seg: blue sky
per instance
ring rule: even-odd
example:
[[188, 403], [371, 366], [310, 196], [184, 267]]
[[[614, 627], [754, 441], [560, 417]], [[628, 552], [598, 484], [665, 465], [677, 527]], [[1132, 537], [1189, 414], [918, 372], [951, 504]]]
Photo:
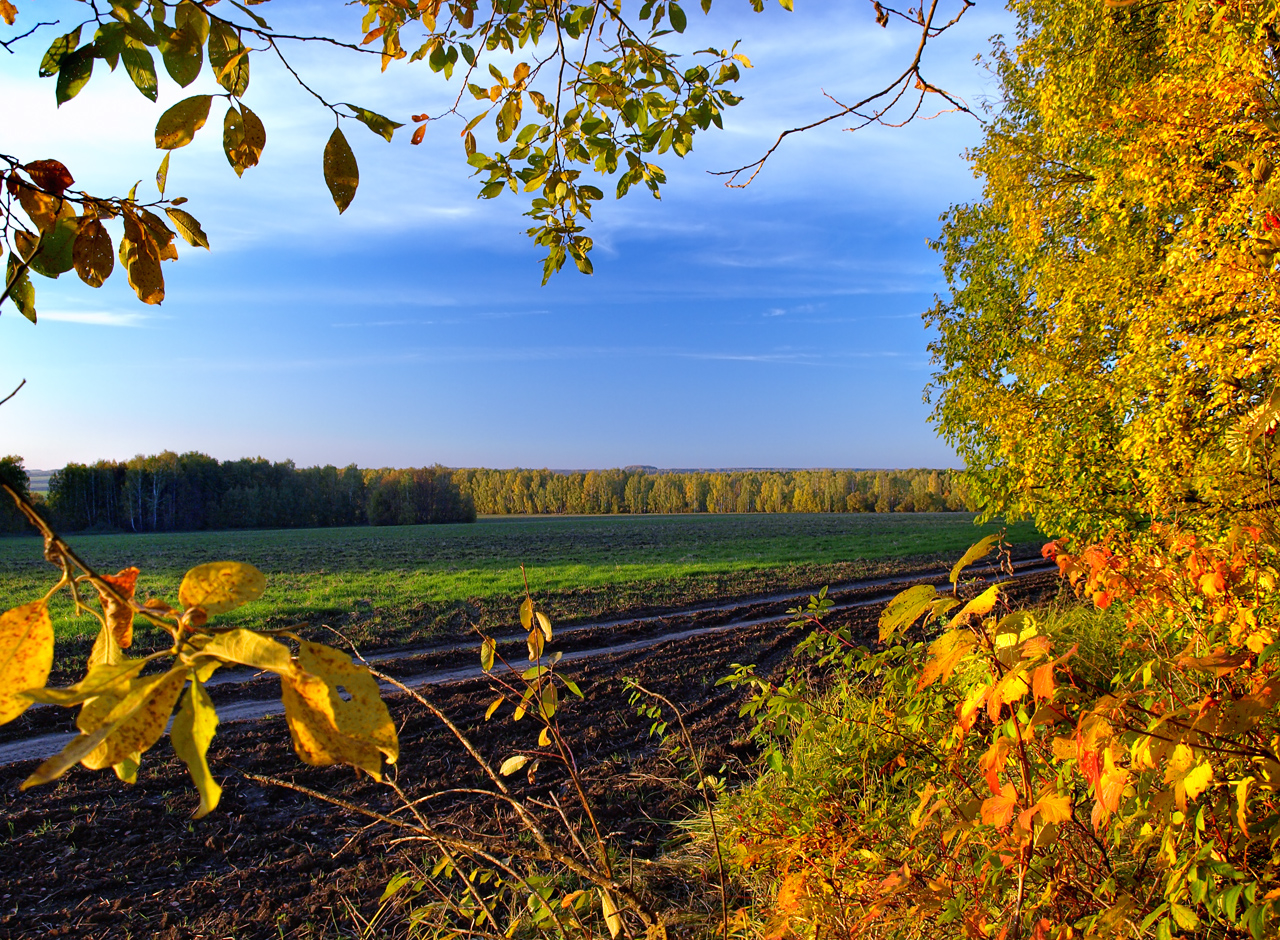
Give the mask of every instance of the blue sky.
[[[869, 88], [910, 55], [911, 32], [876, 27], [869, 6], [821, 2], [756, 14], [720, 0], [710, 17], [690, 16], [688, 47], [741, 43], [754, 65], [738, 89], [747, 100], [727, 115], [725, 132], [701, 136], [688, 159], [660, 158], [671, 180], [660, 203], [641, 193], [598, 207], [593, 277], [567, 270], [541, 288], [539, 251], [524, 236], [523, 202], [511, 197], [480, 203], [453, 125], [435, 124], [421, 147], [410, 147], [405, 127], [391, 145], [349, 121], [343, 127], [361, 162], [361, 186], [352, 207], [339, 218], [321, 179], [320, 155], [333, 121], [261, 55], [245, 100], [265, 121], [269, 138], [261, 165], [237, 179], [220, 152], [219, 107], [194, 144], [173, 154], [168, 194], [185, 196], [211, 239], [212, 253], [180, 245], [181, 260], [165, 264], [168, 298], [160, 308], [137, 303], [120, 272], [96, 292], [74, 278], [35, 279], [41, 320], [34, 328], [6, 304], [0, 316], [0, 385], [29, 384], [0, 411], [0, 448], [39, 468], [171, 449], [204, 451], [222, 459], [259, 455], [310, 464], [599, 467], [646, 463], [663, 467], [954, 465], [956, 459], [932, 432], [921, 396], [929, 372], [922, 312], [943, 283], [926, 243], [948, 205], [974, 198], [979, 189], [961, 155], [981, 134], [974, 119], [954, 114], [908, 127], [843, 133], [835, 126], [790, 139], [749, 190], [730, 190], [706, 171], [730, 168], [758, 157], [778, 131], [828, 112], [823, 90], [841, 98]], [[207, 74], [187, 90], [162, 77], [160, 103], [144, 100], [122, 72], [98, 71], [82, 95], [55, 111], [53, 81], [36, 78], [37, 59], [59, 30], [45, 28], [16, 55], [0, 55], [0, 149], [27, 159], [57, 156], [91, 192], [122, 192], [140, 177], [147, 188], [159, 162], [151, 131], [163, 107], [213, 84]], [[398, 119], [439, 106], [452, 91], [420, 64], [379, 73], [376, 60], [297, 51], [299, 71], [330, 99], [353, 101]], [[1007, 13], [979, 6], [933, 51], [929, 75], [974, 102], [995, 91], [990, 77], [972, 62], [992, 34], [1008, 29]], [[276, 26], [355, 32], [355, 16], [333, 4], [277, 1], [257, 8]], [[72, 3], [18, 3], [23, 18], [79, 20]]]

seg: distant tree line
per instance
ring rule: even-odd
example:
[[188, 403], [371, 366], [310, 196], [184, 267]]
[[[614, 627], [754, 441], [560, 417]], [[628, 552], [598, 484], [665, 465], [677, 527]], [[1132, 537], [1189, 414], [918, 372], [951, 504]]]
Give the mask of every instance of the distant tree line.
[[654, 471], [648, 467], [565, 473], [543, 470], [458, 469], [452, 475], [461, 492], [471, 500], [479, 514], [731, 513], [950, 511], [973, 509], [956, 471], [922, 469], [898, 470]]
[[[440, 467], [372, 470], [354, 466], [297, 468], [292, 461], [274, 463], [261, 458], [220, 461], [201, 453], [165, 453], [122, 461], [99, 461], [91, 465], [72, 463], [52, 474], [44, 503], [56, 526], [68, 531], [90, 530], [151, 532], [246, 528], [288, 528], [474, 521], [476, 514], [526, 514], [876, 512], [952, 511], [973, 508], [956, 472], [945, 470], [656, 471], [648, 467], [565, 473], [546, 470], [451, 469]], [[0, 458], [0, 478], [25, 494], [29, 487], [21, 457]], [[26, 522], [6, 504], [0, 508], [0, 531], [25, 531]]]
[[273, 462], [260, 458], [220, 461], [201, 453], [165, 453], [122, 461], [99, 461], [91, 465], [72, 463], [51, 475], [45, 503], [56, 525], [65, 530], [99, 529], [150, 532], [242, 528], [286, 528], [408, 524], [475, 521], [475, 508], [453, 482], [451, 470], [441, 467], [367, 470], [353, 466], [297, 468], [292, 461]]

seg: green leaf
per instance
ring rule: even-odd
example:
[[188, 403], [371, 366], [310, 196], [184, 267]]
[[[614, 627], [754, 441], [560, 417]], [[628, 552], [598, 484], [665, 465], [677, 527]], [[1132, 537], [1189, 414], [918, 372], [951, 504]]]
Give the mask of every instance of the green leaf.
[[125, 30], [132, 38], [144, 45], [154, 47], [159, 43], [159, 39], [154, 31], [131, 7], [135, 5], [116, 1], [112, 6], [111, 14], [122, 23]]
[[73, 248], [79, 232], [79, 221], [69, 203], [65, 203], [56, 223], [45, 231], [40, 241], [39, 251], [31, 260], [30, 269], [45, 277], [54, 278], [72, 269], [73, 263]]
[[210, 248], [207, 236], [196, 219], [184, 210], [166, 207], [165, 210], [166, 214], [173, 223], [179, 234], [192, 246], [203, 247], [208, 250]]
[[152, 55], [143, 43], [132, 35], [126, 35], [121, 57], [127, 73], [140, 92], [152, 101], [156, 101], [158, 96], [158, 85], [156, 72]]
[[687, 25], [687, 19], [685, 14], [681, 8], [675, 3], [671, 3], [668, 12], [668, 16], [672, 27], [678, 33], [683, 33]]
[[200, 796], [200, 803], [194, 814], [194, 818], [201, 818], [217, 807], [223, 789], [213, 777], [207, 762], [207, 751], [218, 724], [218, 718], [212, 702], [202, 683], [194, 678], [171, 727], [170, 738], [175, 752], [186, 765]]
[[81, 27], [77, 26], [75, 30], [55, 39], [47, 51], [39, 67], [39, 77], [50, 77], [58, 73], [64, 58], [78, 47]]
[[58, 75], [55, 94], [58, 106], [75, 97], [90, 79], [93, 66], [94, 44], [87, 44], [76, 51], [63, 57]]
[[[208, 31], [207, 18], [203, 22], [203, 30], [199, 18], [194, 19], [188, 14], [188, 24], [179, 26], [171, 35], [161, 49], [162, 58], [167, 72], [174, 81], [183, 87], [190, 85], [199, 75], [203, 67], [203, 47]], [[182, 18], [180, 5], [178, 19]]]
[[352, 109], [356, 118], [366, 125], [371, 130], [391, 143], [394, 130], [404, 125], [394, 122], [384, 116], [349, 103], [343, 102], [345, 106]]
[[190, 0], [182, 0], [175, 9], [175, 22], [177, 29], [195, 36], [202, 43], [207, 40], [210, 29], [209, 17], [200, 6]]
[[114, 22], [108, 22], [99, 26], [95, 33], [94, 46], [94, 56], [105, 61], [113, 72], [116, 68], [123, 48], [126, 33], [122, 24]]
[[238, 8], [251, 18], [260, 28], [269, 30], [270, 27], [266, 20], [254, 13], [245, 6], [235, 0], [231, 0], [232, 4]]
[[212, 99], [212, 95], [196, 95], [182, 100], [165, 111], [157, 123], [155, 130], [155, 141], [157, 149], [172, 150], [185, 146], [193, 140], [195, 133], [207, 123]]
[[249, 66], [248, 51], [241, 41], [238, 32], [230, 25], [220, 20], [212, 22], [207, 42], [209, 58], [216, 79], [222, 87], [236, 97], [243, 95], [249, 85]]
[[354, 154], [340, 128], [335, 128], [324, 149], [323, 162], [323, 171], [325, 180], [340, 214], [344, 212], [352, 202], [358, 186], [359, 178], [358, 167]]

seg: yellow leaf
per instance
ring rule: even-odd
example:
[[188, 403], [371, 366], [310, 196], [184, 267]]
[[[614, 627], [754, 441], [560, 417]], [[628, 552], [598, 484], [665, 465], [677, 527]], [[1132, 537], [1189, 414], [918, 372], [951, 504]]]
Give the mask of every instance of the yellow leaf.
[[970, 616], [982, 617], [991, 612], [1000, 598], [1000, 584], [991, 586], [965, 604], [950, 622], [950, 626], [954, 628], [965, 624]]
[[135, 751], [111, 767], [113, 771], [121, 781], [130, 784], [135, 784], [140, 766], [141, 754]]
[[542, 612], [537, 612], [536, 617], [539, 625], [545, 637], [546, 641], [551, 641], [552, 637], [552, 628], [551, 623], [547, 615]]
[[210, 658], [249, 666], [282, 675], [295, 672], [296, 668], [288, 647], [278, 641], [246, 629], [236, 629], [214, 637], [191, 659], [194, 664]]
[[224, 119], [223, 145], [228, 161], [238, 176], [242, 176], [245, 169], [258, 164], [266, 143], [266, 133], [264, 125], [255, 113], [242, 104], [239, 110], [234, 106], [229, 107]]
[[105, 626], [99, 631], [87, 663], [90, 667], [101, 664], [113, 665], [123, 660], [123, 654], [110, 628]]
[[[145, 753], [162, 736], [187, 677], [186, 669], [178, 667], [160, 675], [135, 678], [112, 688], [124, 690], [124, 694], [118, 698], [109, 693], [99, 696], [113, 705], [96, 726], [109, 728], [108, 733], [99, 746], [80, 760], [89, 769], [101, 769], [121, 763], [132, 755]], [[82, 732], [93, 733], [97, 727], [86, 727], [90, 720], [97, 717], [96, 698], [87, 701], [76, 721]]]
[[349, 655], [326, 645], [303, 641], [300, 645], [297, 664], [308, 673], [323, 680], [329, 689], [329, 705], [337, 728], [342, 734], [373, 745], [383, 754], [389, 763], [395, 763], [399, 757], [398, 740], [394, 725], [377, 683], [364, 665], [355, 663]]
[[948, 631], [930, 645], [930, 657], [917, 682], [917, 690], [927, 687], [940, 678], [947, 680], [961, 660], [972, 650], [975, 640], [973, 633], [966, 629]]
[[500, 696], [488, 706], [485, 715], [485, 721], [490, 720], [494, 714], [504, 701], [504, 697]]
[[32, 699], [19, 696], [21, 692], [42, 687], [47, 679], [52, 666], [54, 642], [53, 627], [44, 601], [40, 600], [9, 610], [0, 616], [0, 725], [9, 722], [21, 715], [31, 704]]
[[621, 930], [622, 926], [622, 919], [608, 889], [601, 887], [600, 890], [603, 915], [608, 929], [612, 938], [616, 938]]
[[322, 679], [301, 671], [282, 674], [282, 702], [295, 751], [300, 759], [313, 766], [325, 766], [342, 763], [363, 769], [376, 780], [381, 780], [381, 756], [374, 744], [344, 735], [337, 728], [330, 701], [330, 688]]
[[1005, 673], [992, 690], [987, 702], [989, 717], [994, 722], [998, 719], [1002, 705], [1015, 703], [1023, 698], [1030, 690], [1024, 674], [1020, 669]]
[[519, 610], [519, 616], [522, 627], [527, 631], [532, 629], [533, 617], [534, 612], [532, 599], [527, 597], [521, 604]]
[[241, 606], [262, 596], [266, 587], [266, 577], [254, 566], [246, 563], [230, 561], [205, 563], [192, 569], [185, 575], [179, 590], [180, 603], [188, 610], [197, 606], [201, 607], [210, 615], [220, 614]]
[[1178, 744], [1171, 755], [1164, 778], [1165, 782], [1173, 785], [1175, 797], [1179, 810], [1186, 812], [1188, 799], [1196, 799], [1207, 789], [1213, 777], [1213, 767], [1206, 761], [1200, 762], [1191, 748], [1183, 744]]
[[212, 100], [212, 95], [197, 95], [185, 99], [167, 109], [158, 121], [155, 131], [155, 142], [158, 149], [170, 151], [187, 145], [193, 140], [196, 133], [207, 121]]
[[[111, 692], [118, 685], [122, 690], [127, 683], [138, 675], [146, 664], [145, 660], [120, 657], [114, 662], [105, 662], [92, 664], [81, 681], [70, 687], [33, 689], [24, 694], [33, 701], [65, 707], [77, 705]], [[118, 697], [123, 697], [125, 692], [121, 691]]]
[[885, 607], [879, 619], [879, 638], [881, 643], [887, 642], [889, 638], [911, 626], [930, 606], [939, 595], [934, 585], [916, 585], [897, 594]]
[[1050, 786], [1041, 791], [1036, 805], [1042, 824], [1055, 824], [1064, 823], [1070, 820], [1072, 816], [1072, 802], [1069, 795], [1059, 793], [1055, 787]]
[[485, 637], [482, 643], [481, 654], [481, 663], [483, 671], [487, 673], [493, 669], [496, 650], [496, 641], [489, 637]]
[[118, 251], [120, 261], [126, 270], [128, 282], [142, 302], [149, 304], [160, 304], [164, 298], [164, 281], [160, 263], [159, 250], [152, 237], [134, 214], [127, 211], [123, 214], [124, 232]]
[[520, 755], [515, 755], [506, 759], [501, 766], [499, 771], [501, 775], [508, 776], [515, 773], [525, 766], [529, 760], [528, 756]]
[[984, 557], [989, 553], [993, 545], [1000, 541], [1002, 534], [997, 533], [985, 537], [970, 547], [953, 567], [950, 573], [950, 582], [957, 586], [960, 575], [965, 568], [975, 561]]
[[201, 682], [194, 679], [174, 720], [170, 735], [174, 751], [185, 764], [200, 795], [200, 803], [194, 813], [194, 818], [201, 818], [216, 808], [223, 789], [213, 777], [207, 762], [207, 750], [216, 732], [218, 720], [213, 704]]
[[18, 789], [23, 790], [56, 779], [99, 746], [111, 730], [110, 726], [102, 726], [90, 734], [82, 733], [70, 741], [61, 753], [46, 760], [30, 775], [24, 780]]
[[965, 699], [956, 706], [958, 724], [963, 732], [969, 731], [977, 717], [978, 710], [985, 704], [987, 696], [991, 688], [983, 682], [970, 690]]

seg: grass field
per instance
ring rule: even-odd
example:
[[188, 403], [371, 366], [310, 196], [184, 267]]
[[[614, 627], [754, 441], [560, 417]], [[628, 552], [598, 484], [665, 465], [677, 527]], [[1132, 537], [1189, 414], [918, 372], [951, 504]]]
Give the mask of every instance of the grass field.
[[[545, 517], [488, 517], [470, 525], [205, 532], [150, 535], [82, 535], [67, 538], [80, 556], [106, 574], [132, 564], [143, 570], [137, 594], [176, 602], [177, 586], [188, 567], [207, 561], [230, 559], [250, 562], [266, 572], [269, 588], [263, 599], [218, 619], [223, 623], [278, 626], [303, 620], [339, 625], [365, 647], [408, 642], [466, 630], [468, 621], [493, 629], [510, 623], [523, 590], [519, 566], [525, 564], [533, 593], [561, 620], [851, 579], [876, 574], [902, 559], [947, 561], [995, 526], [977, 529], [970, 514], [793, 514]], [[43, 561], [38, 538], [0, 538], [0, 593], [7, 608], [36, 598], [52, 585], [55, 570]], [[65, 652], [82, 649], [97, 631], [90, 618], [72, 619], [68, 602], [54, 603], [55, 626]], [[1026, 523], [1013, 527], [1008, 535], [1015, 544], [1036, 541], [1034, 529]]]

